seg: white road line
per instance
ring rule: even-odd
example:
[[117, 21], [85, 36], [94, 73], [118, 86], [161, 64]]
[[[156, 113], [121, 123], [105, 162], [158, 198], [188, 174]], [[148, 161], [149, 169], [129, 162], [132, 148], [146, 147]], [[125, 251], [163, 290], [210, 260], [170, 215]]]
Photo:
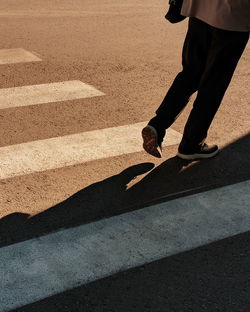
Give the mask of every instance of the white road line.
[[42, 61], [42, 60], [30, 52], [25, 50], [21, 48], [17, 48], [15, 49], [1, 49], [0, 52], [0, 64], [9, 64], [16, 63], [29, 62], [33, 62]]
[[117, 272], [145, 264], [225, 238], [248, 231], [250, 227], [250, 212], [249, 208], [250, 196], [249, 190], [250, 186], [250, 180], [233, 185], [178, 199], [132, 212], [91, 223], [6, 247], [0, 249], [0, 287], [1, 291], [0, 306], [0, 312], [22, 306], [92, 281], [109, 276]]
[[45, 103], [78, 99], [105, 95], [103, 93], [93, 87], [78, 80], [68, 81], [53, 83], [35, 85], [25, 86], [10, 88], [0, 89], [0, 109], [3, 109], [11, 107], [15, 107], [33, 105]]
[[[141, 129], [145, 126], [145, 122], [135, 124], [97, 130], [59, 137], [23, 143], [21, 144], [6, 146], [0, 148], [0, 179], [10, 178], [16, 176], [58, 168], [86, 162], [103, 158], [107, 158], [117, 156], [124, 154], [138, 152], [142, 151]], [[181, 138], [181, 134], [169, 128], [164, 145], [173, 145], [179, 143]]]

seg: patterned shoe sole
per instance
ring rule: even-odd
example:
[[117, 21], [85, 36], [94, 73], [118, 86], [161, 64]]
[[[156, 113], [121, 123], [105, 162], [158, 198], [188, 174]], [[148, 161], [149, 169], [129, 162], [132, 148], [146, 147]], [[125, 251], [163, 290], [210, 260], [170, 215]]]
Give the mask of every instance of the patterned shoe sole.
[[143, 146], [144, 150], [149, 154], [155, 157], [160, 158], [161, 158], [161, 154], [159, 150], [159, 147], [157, 141], [157, 134], [154, 128], [150, 127], [151, 126], [147, 126], [142, 130]]

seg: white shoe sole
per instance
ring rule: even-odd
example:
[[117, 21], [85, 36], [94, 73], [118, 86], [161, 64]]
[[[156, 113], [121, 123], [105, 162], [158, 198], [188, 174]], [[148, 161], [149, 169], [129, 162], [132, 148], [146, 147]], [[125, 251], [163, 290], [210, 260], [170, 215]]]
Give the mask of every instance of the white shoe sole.
[[185, 160], [191, 160], [202, 159], [206, 159], [211, 158], [217, 155], [219, 151], [219, 149], [218, 149], [212, 153], [206, 154], [201, 154], [197, 153], [193, 154], [183, 154], [179, 152], [177, 154], [178, 157]]

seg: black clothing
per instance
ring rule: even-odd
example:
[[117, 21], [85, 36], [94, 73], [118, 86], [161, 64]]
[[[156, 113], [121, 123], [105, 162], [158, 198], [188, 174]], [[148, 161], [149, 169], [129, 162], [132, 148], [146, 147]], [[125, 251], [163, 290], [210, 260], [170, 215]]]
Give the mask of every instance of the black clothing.
[[165, 134], [165, 130], [169, 128], [187, 104], [191, 95], [198, 90], [197, 96], [194, 102], [192, 110], [185, 126], [181, 145], [196, 146], [202, 143], [205, 139], [211, 123], [220, 105], [240, 58], [249, 39], [249, 32], [241, 32], [222, 30], [214, 27], [196, 18], [190, 17], [187, 34], [184, 43], [182, 54], [182, 60], [183, 70], [176, 77], [173, 83], [156, 112], [156, 116], [149, 121], [149, 125], [153, 126], [157, 131], [160, 144]]

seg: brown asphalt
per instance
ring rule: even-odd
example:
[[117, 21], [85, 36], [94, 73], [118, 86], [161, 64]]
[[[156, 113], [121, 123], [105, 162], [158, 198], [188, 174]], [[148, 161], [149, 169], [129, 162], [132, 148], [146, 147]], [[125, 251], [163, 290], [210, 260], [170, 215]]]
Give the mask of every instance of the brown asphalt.
[[[134, 123], [148, 120], [153, 114], [180, 67], [181, 49], [187, 26], [185, 21], [177, 25], [171, 25], [162, 18], [167, 6], [161, 1], [126, 1], [125, 4], [119, 1], [106, 1], [102, 2], [93, 1], [75, 1], [72, 5], [66, 1], [46, 1], [41, 3], [34, 1], [10, 1], [6, 4], [0, 4], [0, 18], [1, 49], [21, 47], [38, 55], [43, 61], [39, 63], [26, 63], [1, 65], [0, 83], [2, 88], [70, 80], [79, 80], [92, 85], [107, 95], [101, 97], [0, 110], [1, 126], [0, 146], [4, 146], [81, 132]], [[174, 158], [177, 146], [168, 147], [163, 154], [163, 159], [158, 160], [142, 152], [109, 159], [104, 159], [74, 166], [0, 181], [1, 216], [6, 216], [12, 213], [19, 212], [33, 215], [46, 210], [77, 192], [92, 184], [117, 174], [130, 166], [146, 162], [152, 162], [159, 167], [142, 181], [150, 190], [147, 196], [152, 201], [160, 194], [162, 196], [202, 186], [208, 187], [215, 184], [226, 184], [249, 177], [249, 167], [247, 163], [249, 156], [248, 138], [249, 114], [249, 91], [248, 86], [250, 49], [246, 49], [234, 77], [210, 131], [208, 140], [226, 148], [217, 159], [187, 165]], [[181, 133], [191, 107], [191, 103], [172, 127]], [[143, 202], [142, 194], [139, 190], [135, 197]], [[140, 189], [140, 182], [134, 189]], [[133, 180], [133, 185], [140, 180]], [[187, 184], [183, 176], [187, 176]]]
[[[38, 55], [43, 61], [39, 63], [26, 63], [1, 65], [0, 83], [2, 88], [78, 79], [90, 84], [107, 94], [101, 97], [0, 110], [1, 126], [0, 147], [25, 142], [143, 121], [147, 121], [153, 114], [180, 67], [181, 48], [187, 25], [185, 21], [177, 25], [172, 25], [166, 22], [163, 17], [167, 5], [161, 1], [125, 1], [106, 1], [93, 1], [74, 1], [70, 3], [66, 1], [45, 1], [38, 3], [34, 1], [9, 1], [0, 3], [0, 23], [1, 45], [2, 49], [21, 47]], [[195, 180], [195, 187], [231, 183], [231, 180], [243, 180], [249, 177], [249, 167], [246, 162], [249, 158], [248, 136], [249, 116], [249, 90], [246, 85], [249, 74], [249, 49], [246, 49], [221, 107], [211, 128], [208, 140], [226, 148], [217, 159], [189, 165], [188, 170], [186, 165], [174, 158], [177, 146], [168, 147], [163, 154], [163, 159], [158, 160], [142, 152], [109, 159], [104, 159], [74, 166], [0, 181], [1, 193], [1, 217], [6, 216], [12, 213], [19, 212], [33, 215], [46, 210], [77, 192], [94, 183], [117, 174], [130, 166], [146, 162], [152, 162], [159, 167], [144, 179], [150, 187], [150, 200], [154, 200], [159, 192], [162, 196], [193, 188]], [[191, 103], [172, 127], [181, 133], [191, 107]], [[185, 184], [183, 175], [187, 175], [190, 183]], [[135, 197], [144, 200], [140, 191]], [[153, 174], [161, 169], [161, 175]], [[194, 168], [202, 169], [202, 174]], [[133, 180], [133, 185], [140, 180]], [[140, 183], [135, 188], [140, 189]]]
[[[43, 62], [0, 65], [0, 87], [4, 88], [70, 80], [79, 80], [93, 85], [107, 96], [0, 110], [0, 147], [4, 146], [65, 135], [146, 121], [153, 116], [154, 112], [181, 66], [181, 49], [187, 26], [187, 20], [177, 25], [171, 25], [163, 19], [168, 2], [159, 0], [131, 0], [121, 1], [111, 0], [37, 1], [33, 0], [5, 1], [0, 0], [0, 23], [1, 49], [24, 48], [41, 58]], [[177, 145], [163, 148], [163, 159], [156, 159], [142, 152], [115, 157], [0, 181], [0, 218], [1, 247], [64, 227], [68, 227], [139, 208], [157, 201], [166, 200], [249, 179], [250, 173], [249, 99], [250, 51], [247, 47], [209, 133], [208, 141], [219, 144], [222, 150], [220, 154], [214, 159], [189, 163], [175, 158]], [[66, 308], [67, 301], [61, 311], [112, 311], [166, 311], [159, 307], [164, 300], [152, 296], [151, 303], [157, 298], [159, 305], [150, 308], [132, 300], [130, 310], [122, 309], [113, 302], [110, 309], [102, 306], [103, 302], [95, 304], [90, 285], [87, 295], [89, 306], [81, 302], [77, 308]], [[171, 128], [181, 133], [192, 105], [192, 101]], [[216, 307], [211, 310], [201, 309], [185, 310], [185, 303], [175, 310], [173, 306], [178, 300], [170, 302], [169, 311], [217, 311]], [[162, 261], [156, 269], [150, 267], [147, 271], [150, 277], [157, 276], [164, 266]], [[106, 289], [104, 280], [98, 287], [99, 299], [108, 296], [102, 289]], [[128, 284], [118, 282], [120, 286], [132, 296]], [[188, 278], [194, 278], [195, 272], [187, 275], [184, 284], [188, 290]], [[148, 280], [144, 275], [141, 286]], [[132, 284], [136, 288], [138, 283], [133, 279]], [[141, 287], [143, 294], [149, 289]], [[169, 259], [166, 265], [174, 266]], [[232, 311], [249, 311], [244, 308]], [[172, 292], [178, 296], [184, 293]], [[79, 296], [76, 289], [74, 296]], [[168, 285], [169, 292], [172, 286]]]

